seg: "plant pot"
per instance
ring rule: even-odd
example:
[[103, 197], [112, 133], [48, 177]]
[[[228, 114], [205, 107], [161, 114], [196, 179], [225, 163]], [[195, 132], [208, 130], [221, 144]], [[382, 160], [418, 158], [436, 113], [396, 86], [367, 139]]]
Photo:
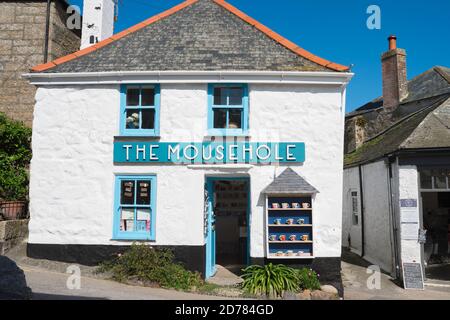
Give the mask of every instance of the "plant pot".
[[26, 202], [24, 201], [1, 201], [0, 204], [0, 215], [6, 220], [15, 220], [23, 218], [26, 218], [27, 209]]

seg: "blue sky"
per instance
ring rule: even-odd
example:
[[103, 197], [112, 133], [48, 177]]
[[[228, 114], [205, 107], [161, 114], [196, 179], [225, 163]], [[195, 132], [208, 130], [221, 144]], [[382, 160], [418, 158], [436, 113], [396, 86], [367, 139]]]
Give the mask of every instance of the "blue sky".
[[[347, 95], [347, 111], [351, 111], [381, 94], [381, 71], [380, 54], [387, 50], [387, 37], [394, 33], [398, 39], [398, 46], [407, 50], [407, 71], [409, 79], [436, 65], [450, 66], [450, 1], [446, 0], [409, 1], [405, 0], [380, 0], [376, 1], [356, 0], [337, 1], [331, 0], [302, 1], [298, 0], [227, 0], [232, 4], [268, 27], [307, 50], [328, 60], [346, 65], [354, 64], [353, 71], [355, 75], [348, 88]], [[120, 31], [183, 1], [181, 0], [119, 0], [119, 15], [115, 27], [115, 33]], [[365, 24], [369, 16], [366, 12], [369, 5], [378, 5], [381, 10], [381, 30], [369, 30]], [[68, 0], [72, 4], [81, 5], [82, 0]]]

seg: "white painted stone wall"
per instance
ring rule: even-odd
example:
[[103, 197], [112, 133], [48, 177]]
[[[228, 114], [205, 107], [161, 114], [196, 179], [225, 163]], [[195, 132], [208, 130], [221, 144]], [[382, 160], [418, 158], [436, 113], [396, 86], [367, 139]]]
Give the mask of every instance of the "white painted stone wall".
[[[392, 228], [389, 207], [388, 169], [383, 160], [363, 165], [361, 171], [362, 175], [364, 212], [364, 258], [370, 262], [379, 266], [384, 270], [389, 272], [393, 272], [392, 245]], [[350, 247], [356, 254], [361, 254], [362, 250], [362, 223], [359, 180], [359, 167], [352, 167], [344, 170], [344, 180], [343, 197], [344, 201], [343, 212], [343, 235], [342, 235], [344, 246], [348, 246], [348, 237], [352, 238]], [[359, 225], [353, 225], [352, 220], [352, 212], [351, 191], [358, 191], [358, 206], [360, 214]]]
[[364, 215], [365, 235], [365, 259], [378, 266], [382, 269], [389, 272], [393, 272], [392, 245], [392, 228], [389, 207], [388, 168], [383, 160], [382, 160], [362, 166], [364, 198], [364, 205], [365, 211]]
[[[359, 173], [358, 167], [352, 167], [344, 170], [343, 187], [343, 219], [342, 238], [343, 246], [351, 249], [351, 251], [361, 255], [362, 250], [361, 225], [361, 205], [360, 196]], [[358, 196], [358, 204], [359, 220], [357, 225], [353, 224], [353, 212], [351, 192], [357, 192]]]
[[[37, 92], [33, 136], [33, 157], [31, 165], [30, 202], [31, 217], [29, 243], [77, 244], [122, 244], [130, 242], [112, 241], [112, 228], [114, 173], [157, 173], [156, 245], [203, 245], [203, 190], [206, 175], [251, 176], [251, 257], [261, 257], [265, 255], [264, 199], [260, 192], [285, 168], [267, 165], [245, 166], [228, 165], [220, 167], [159, 165], [135, 166], [113, 166], [113, 137], [119, 134], [119, 85], [91, 85], [66, 87], [40, 87]], [[306, 162], [292, 166], [295, 170], [320, 191], [314, 203], [314, 251], [316, 257], [339, 257], [341, 252], [342, 204], [342, 175], [343, 125], [341, 88], [329, 86], [250, 84], [250, 141], [302, 141], [306, 143]], [[207, 84], [161, 84], [161, 141], [201, 141], [205, 139], [207, 124]]]
[[[417, 199], [418, 206], [416, 209], [415, 217], [417, 221], [421, 221], [419, 207], [419, 178], [417, 168], [416, 166], [408, 165], [409, 166], [400, 165], [398, 166], [399, 188], [399, 199]], [[416, 262], [421, 263], [421, 244], [416, 240], [403, 240], [404, 228], [400, 222], [400, 234], [401, 262]], [[399, 214], [399, 217], [401, 217], [400, 201], [396, 203]], [[411, 216], [411, 213], [407, 214]]]
[[115, 4], [114, 0], [83, 0], [83, 15], [82, 36], [80, 49], [83, 49], [92, 45], [90, 42], [90, 37], [93, 36], [97, 38], [99, 42], [113, 35], [114, 27], [114, 16]]

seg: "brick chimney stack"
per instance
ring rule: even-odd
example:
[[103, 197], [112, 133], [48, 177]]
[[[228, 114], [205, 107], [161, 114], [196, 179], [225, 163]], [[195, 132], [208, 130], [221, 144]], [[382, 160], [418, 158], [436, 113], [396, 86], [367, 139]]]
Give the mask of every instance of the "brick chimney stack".
[[394, 111], [401, 101], [407, 97], [408, 93], [406, 69], [406, 53], [404, 49], [397, 48], [396, 42], [397, 38], [392, 35], [388, 37], [389, 45], [389, 50], [382, 55], [382, 75], [383, 97], [383, 106], [386, 111], [390, 112]]

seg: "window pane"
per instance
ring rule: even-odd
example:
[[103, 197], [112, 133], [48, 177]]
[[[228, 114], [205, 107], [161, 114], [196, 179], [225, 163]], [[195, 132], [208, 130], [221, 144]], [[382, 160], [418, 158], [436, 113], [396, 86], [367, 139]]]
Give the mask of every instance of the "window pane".
[[426, 189], [431, 189], [432, 187], [431, 171], [429, 170], [422, 170], [420, 173], [421, 188]]
[[214, 128], [226, 128], [226, 124], [227, 110], [225, 109], [216, 109], [212, 112], [214, 112]]
[[126, 102], [127, 106], [138, 106], [139, 104], [139, 89], [137, 88], [127, 88], [126, 98]]
[[227, 91], [227, 88], [223, 87], [215, 87], [214, 90], [214, 105], [226, 105], [227, 103], [226, 95]]
[[154, 88], [143, 88], [141, 92], [142, 98], [141, 96], [142, 100], [141, 105], [144, 106], [154, 106], [154, 98], [155, 92]]
[[142, 115], [142, 129], [154, 129], [155, 125], [154, 127], [155, 110], [153, 109], [142, 109], [141, 113]]
[[136, 231], [150, 231], [150, 209], [137, 209], [137, 216]]
[[434, 180], [434, 188], [439, 189], [446, 189], [447, 187], [446, 177], [445, 172], [440, 170], [437, 170], [433, 172]]
[[134, 208], [122, 208], [121, 211], [120, 227], [120, 231], [126, 231], [124, 232], [134, 231]]
[[228, 128], [232, 129], [241, 128], [242, 128], [242, 122], [241, 124], [242, 114], [242, 110], [238, 109], [230, 109], [229, 112], [229, 124]]
[[132, 181], [122, 181], [121, 184], [121, 204], [134, 204], [134, 190], [135, 192], [134, 183], [136, 182]]
[[150, 181], [146, 180], [142, 181], [138, 181], [137, 184], [137, 188], [136, 203], [142, 205], [150, 205]]
[[242, 87], [233, 87], [229, 88], [229, 105], [242, 105], [243, 89]]
[[139, 110], [137, 109], [129, 109], [127, 110], [126, 111], [126, 128], [129, 129], [139, 129]]

